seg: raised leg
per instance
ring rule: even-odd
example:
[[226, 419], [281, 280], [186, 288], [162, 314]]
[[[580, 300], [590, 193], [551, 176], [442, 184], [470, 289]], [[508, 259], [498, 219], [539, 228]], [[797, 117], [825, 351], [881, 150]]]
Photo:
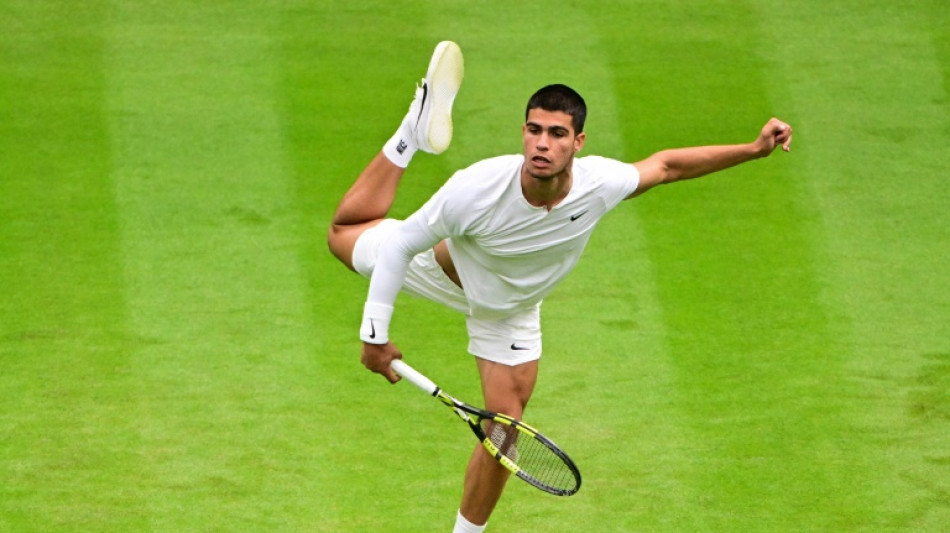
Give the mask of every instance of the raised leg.
[[394, 201], [397, 187], [405, 169], [391, 162], [381, 151], [364, 170], [344, 196], [335, 213], [328, 233], [328, 244], [332, 253], [349, 268], [353, 270], [352, 261], [353, 248], [358, 237], [367, 229], [374, 226], [384, 219]]
[[404, 119], [395, 133], [371, 162], [344, 196], [334, 215], [328, 234], [328, 244], [332, 253], [349, 268], [353, 270], [352, 255], [356, 241], [363, 231], [376, 225], [385, 217], [393, 203], [400, 178], [417, 150], [438, 154], [447, 149], [451, 141], [453, 129], [451, 112], [455, 97], [460, 87], [464, 73], [463, 58], [458, 45], [448, 40], [438, 44], [430, 60], [426, 76], [417, 88], [414, 98]]

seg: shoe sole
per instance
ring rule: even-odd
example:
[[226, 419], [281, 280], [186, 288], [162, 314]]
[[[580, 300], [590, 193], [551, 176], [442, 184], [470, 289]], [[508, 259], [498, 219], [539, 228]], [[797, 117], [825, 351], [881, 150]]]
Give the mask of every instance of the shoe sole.
[[457, 44], [451, 41], [443, 41], [438, 44], [434, 52], [427, 71], [426, 80], [431, 104], [424, 124], [425, 140], [427, 151], [436, 154], [444, 152], [450, 145], [453, 133], [452, 108], [464, 76], [464, 62], [461, 50]]

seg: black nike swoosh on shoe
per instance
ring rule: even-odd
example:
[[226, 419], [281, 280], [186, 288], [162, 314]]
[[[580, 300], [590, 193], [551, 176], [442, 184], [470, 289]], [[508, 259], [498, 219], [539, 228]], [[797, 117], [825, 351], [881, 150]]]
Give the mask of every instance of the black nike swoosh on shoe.
[[518, 346], [516, 343], [512, 343], [510, 347], [511, 350], [529, 350], [532, 348], [530, 347]]
[[588, 209], [577, 214], [570, 216], [570, 221], [575, 221], [580, 218], [588, 212]]
[[422, 102], [420, 106], [419, 116], [417, 118], [417, 125], [420, 119], [421, 120], [424, 109], [426, 105], [427, 96], [428, 92], [428, 83], [429, 82], [425, 81], [422, 86], [423, 92]]

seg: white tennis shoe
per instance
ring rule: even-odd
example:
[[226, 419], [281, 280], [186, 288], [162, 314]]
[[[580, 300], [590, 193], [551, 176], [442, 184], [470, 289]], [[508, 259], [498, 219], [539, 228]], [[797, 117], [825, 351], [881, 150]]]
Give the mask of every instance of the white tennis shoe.
[[443, 41], [437, 45], [430, 61], [426, 76], [417, 88], [414, 99], [409, 109], [410, 127], [416, 146], [423, 151], [435, 154], [443, 153], [450, 145], [453, 133], [452, 107], [464, 76], [464, 63], [462, 53], [458, 45], [451, 41]]

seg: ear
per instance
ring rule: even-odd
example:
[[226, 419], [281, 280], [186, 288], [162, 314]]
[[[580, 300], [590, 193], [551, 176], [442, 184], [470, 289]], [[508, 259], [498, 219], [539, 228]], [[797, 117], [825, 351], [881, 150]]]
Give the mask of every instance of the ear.
[[584, 145], [586, 138], [586, 132], [582, 132], [576, 135], [574, 141], [574, 152], [575, 154], [581, 151]]

